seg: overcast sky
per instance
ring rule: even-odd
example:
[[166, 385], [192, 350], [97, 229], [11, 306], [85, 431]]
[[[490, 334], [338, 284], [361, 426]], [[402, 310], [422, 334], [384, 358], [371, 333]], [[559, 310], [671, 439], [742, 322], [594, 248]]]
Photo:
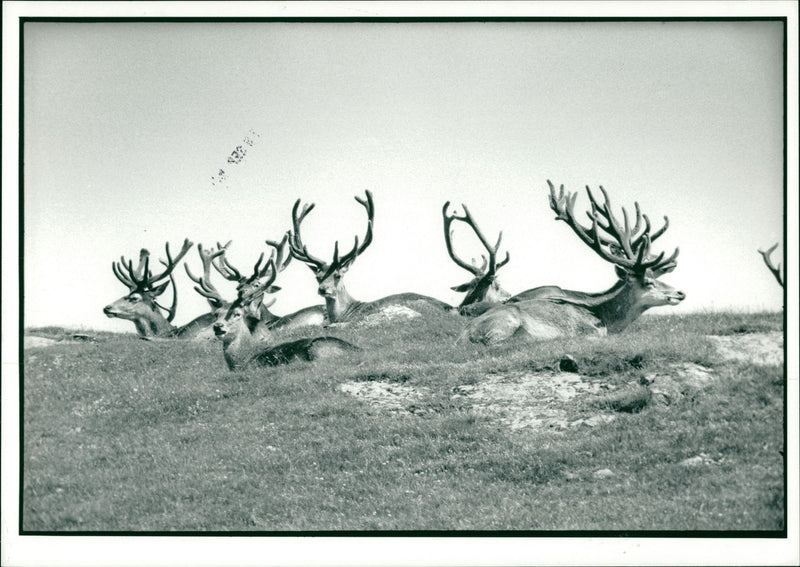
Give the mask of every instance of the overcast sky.
[[[512, 261], [500, 271], [502, 285], [512, 293], [547, 284], [598, 292], [614, 284], [614, 271], [553, 216], [547, 204], [547, 179], [580, 192], [577, 208], [586, 208], [585, 185], [606, 187], [616, 207], [639, 205], [654, 220], [669, 216], [670, 226], [655, 250], [681, 249], [676, 270], [662, 279], [688, 294], [682, 306], [658, 308], [659, 312], [781, 309], [783, 293], [755, 250], [783, 241], [783, 27], [776, 21], [701, 22], [160, 23], [27, 23], [24, 27], [24, 183], [25, 327], [51, 325], [134, 332], [130, 322], [104, 317], [102, 307], [128, 292], [112, 273], [111, 263], [122, 255], [135, 259], [143, 246], [162, 258], [167, 240], [176, 251], [185, 237], [205, 245], [233, 240], [229, 256], [236, 266], [249, 270], [270, 239], [278, 239], [290, 226], [292, 204], [297, 197], [318, 204], [304, 225], [304, 238], [313, 254], [330, 259], [336, 238], [346, 247], [366, 229], [364, 211], [352, 198], [370, 189], [375, 199], [374, 242], [345, 276], [349, 292], [358, 299], [375, 299], [394, 292], [415, 291], [458, 304], [462, 296], [448, 289], [470, 278], [446, 256], [440, 210], [446, 200], [467, 204], [491, 240], [501, 229]], [[286, 313], [320, 301], [310, 269], [295, 261], [280, 276], [275, 312]], [[178, 324], [208, 310], [180, 267]], [[481, 253], [473, 236], [462, 230], [454, 242], [466, 258]], [[197, 273], [201, 265], [194, 249], [186, 258]], [[247, 151], [241, 160], [227, 161], [238, 145]]]

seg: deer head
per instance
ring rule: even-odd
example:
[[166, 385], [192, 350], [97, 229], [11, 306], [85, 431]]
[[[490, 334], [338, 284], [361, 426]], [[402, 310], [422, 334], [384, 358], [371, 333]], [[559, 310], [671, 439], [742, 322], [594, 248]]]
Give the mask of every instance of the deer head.
[[771, 259], [771, 255], [778, 246], [778, 243], [776, 243], [765, 251], [760, 249], [758, 251], [761, 255], [765, 264], [777, 281], [781, 287], [785, 287], [785, 269], [783, 274], [781, 271], [781, 263], [774, 265]]
[[303, 243], [300, 230], [302, 222], [315, 206], [314, 204], [304, 204], [300, 211], [301, 199], [296, 200], [292, 211], [293, 229], [290, 233], [289, 244], [292, 257], [304, 262], [313, 272], [318, 283], [318, 293], [329, 302], [346, 294], [342, 282], [343, 276], [356, 259], [372, 243], [372, 232], [374, 217], [374, 204], [371, 192], [367, 190], [365, 200], [356, 196], [355, 200], [364, 207], [367, 213], [367, 230], [362, 243], [356, 235], [353, 248], [343, 256], [339, 256], [339, 241], [335, 242], [332, 262], [327, 262], [309, 253], [307, 246]]
[[237, 288], [237, 298], [219, 311], [217, 319], [213, 326], [214, 334], [222, 340], [225, 358], [230, 368], [234, 368], [247, 359], [257, 345], [262, 345], [273, 337], [262, 321], [262, 308], [267, 308], [273, 304], [275, 299], [264, 303], [264, 296], [270, 289], [277, 275], [274, 254], [263, 268], [259, 268], [260, 260], [253, 272], [259, 276], [247, 279], [251, 280]]
[[[150, 255], [147, 249], [141, 249], [138, 267], [134, 270], [133, 262], [121, 257], [119, 262], [112, 262], [112, 271], [119, 280], [129, 288], [129, 294], [106, 306], [103, 310], [107, 316], [133, 321], [140, 336], [162, 336], [174, 330], [171, 324], [175, 316], [177, 307], [177, 292], [174, 282], [173, 270], [193, 245], [187, 238], [177, 256], [173, 260], [169, 248], [169, 243], [165, 244], [167, 260], [159, 260], [166, 268], [155, 276], [150, 269]], [[171, 281], [173, 288], [173, 302], [170, 308], [163, 307], [156, 300], [169, 286]], [[162, 311], [166, 312], [166, 319]]]
[[678, 247], [669, 257], [665, 258], [665, 253], [650, 254], [650, 245], [668, 229], [669, 221], [665, 215], [663, 227], [653, 232], [650, 221], [646, 214], [642, 214], [638, 203], [635, 203], [635, 219], [632, 226], [627, 210], [622, 209], [622, 221], [614, 215], [607, 192], [600, 186], [604, 199], [603, 204], [597, 201], [588, 186], [586, 187], [592, 210], [586, 212], [592, 225], [587, 227], [580, 224], [575, 217], [574, 208], [578, 193], [565, 192], [563, 184], [557, 194], [553, 184], [548, 180], [550, 191], [550, 206], [557, 215], [555, 219], [565, 221], [581, 239], [602, 258], [613, 263], [622, 283], [622, 288], [627, 302], [614, 304], [614, 309], [619, 309], [634, 317], [650, 307], [678, 304], [685, 298], [685, 294], [658, 280], [660, 276], [673, 270], [676, 266], [676, 261], [679, 251]]
[[[497, 279], [497, 271], [509, 262], [510, 256], [507, 251], [503, 261], [497, 262], [497, 254], [502, 238], [502, 230], [499, 234], [497, 241], [494, 246], [490, 245], [478, 226], [466, 205], [462, 204], [464, 215], [459, 217], [455, 211], [448, 215], [449, 201], [444, 204], [442, 212], [444, 224], [445, 241], [448, 253], [455, 263], [473, 274], [473, 279], [464, 284], [452, 287], [453, 290], [467, 293], [459, 307], [463, 307], [481, 302], [498, 303], [502, 302], [509, 298], [510, 294], [502, 289]], [[472, 229], [486, 250], [488, 255], [482, 255], [482, 263], [480, 267], [474, 259], [469, 263], [460, 258], [453, 250], [452, 241], [453, 230], [451, 226], [454, 220], [462, 221]]]
[[[194, 289], [208, 301], [218, 318], [226, 312], [232, 302], [226, 300], [211, 282], [211, 265], [226, 279], [236, 283], [237, 294], [246, 297], [252, 296], [262, 300], [266, 293], [275, 293], [281, 289], [273, 284], [278, 272], [286, 268], [290, 259], [285, 257], [288, 233], [280, 243], [267, 240], [267, 243], [274, 248], [269, 261], [262, 266], [264, 256], [262, 252], [250, 276], [244, 275], [232, 265], [225, 255], [232, 241], [222, 245], [218, 242], [216, 250], [204, 249], [198, 244], [198, 249], [204, 268], [202, 277], [194, 276], [188, 266], [185, 266], [188, 276], [197, 284]], [[274, 300], [268, 304], [253, 302], [248, 306], [256, 311], [261, 322], [266, 324], [278, 318], [269, 312], [268, 306], [273, 304]], [[268, 278], [269, 282], [265, 286], [263, 278]]]

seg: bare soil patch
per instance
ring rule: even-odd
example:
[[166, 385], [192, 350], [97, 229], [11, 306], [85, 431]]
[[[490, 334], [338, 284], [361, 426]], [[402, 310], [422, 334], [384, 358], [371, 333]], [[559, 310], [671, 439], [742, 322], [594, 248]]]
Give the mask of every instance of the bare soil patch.
[[[456, 386], [450, 398], [467, 406], [495, 426], [512, 430], [548, 430], [555, 431], [579, 427], [598, 427], [615, 420], [617, 412], [636, 412], [646, 404], [668, 405], [689, 392], [700, 390], [712, 383], [714, 376], [709, 368], [690, 363], [680, 363], [646, 375], [641, 379], [622, 386], [612, 377], [602, 380], [577, 373], [550, 371], [534, 373], [522, 371], [488, 375], [477, 383]], [[430, 394], [425, 389], [388, 381], [375, 380], [342, 383], [339, 387], [340, 391], [355, 396], [375, 409], [393, 414], [422, 414]]]
[[410, 414], [412, 409], [426, 396], [427, 392], [422, 388], [416, 388], [397, 383], [382, 381], [355, 381], [342, 383], [338, 388], [342, 392], [355, 396], [366, 403], [381, 410], [396, 414]]
[[783, 332], [772, 332], [768, 333], [751, 333], [721, 336], [711, 335], [706, 337], [713, 342], [720, 356], [727, 360], [748, 362], [767, 365], [780, 365], [784, 363], [784, 354], [783, 350], [784, 342]]

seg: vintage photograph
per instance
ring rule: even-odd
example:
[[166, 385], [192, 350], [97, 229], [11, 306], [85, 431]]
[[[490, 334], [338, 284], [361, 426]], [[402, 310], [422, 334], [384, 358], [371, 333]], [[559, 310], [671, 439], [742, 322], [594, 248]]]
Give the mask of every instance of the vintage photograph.
[[187, 536], [178, 545], [220, 534], [267, 546], [294, 537], [367, 539], [453, 538], [471, 546], [494, 536], [535, 543], [540, 538], [616, 537], [651, 538], [668, 550], [671, 538], [710, 538], [718, 548], [758, 539], [761, 545], [784, 544], [796, 511], [786, 447], [796, 460], [796, 366], [786, 368], [797, 275], [796, 154], [796, 99], [790, 100], [787, 43], [798, 31], [782, 12], [697, 17], [645, 12], [567, 15], [530, 2], [530, 12], [402, 10], [367, 2], [336, 12], [254, 3], [243, 12], [163, 12], [154, 9], [70, 13], [17, 19], [17, 124], [7, 132], [4, 74], [4, 147], [19, 153], [3, 163], [3, 205], [17, 212], [15, 227], [4, 221], [3, 280], [3, 427], [13, 405], [13, 435], [4, 433], [4, 481], [19, 482], [3, 521], [18, 537], [80, 535], [108, 546], [107, 536]]

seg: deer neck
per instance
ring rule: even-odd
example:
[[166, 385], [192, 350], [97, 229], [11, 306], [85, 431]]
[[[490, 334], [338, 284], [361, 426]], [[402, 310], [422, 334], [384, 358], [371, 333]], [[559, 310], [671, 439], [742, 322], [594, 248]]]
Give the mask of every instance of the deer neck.
[[270, 325], [282, 318], [272, 313], [266, 306], [262, 305], [260, 309], [260, 314], [259, 314], [262, 324]]
[[332, 323], [341, 322], [350, 314], [362, 304], [353, 298], [348, 292], [342, 283], [336, 289], [333, 295], [325, 295], [326, 308], [329, 320]]
[[143, 314], [133, 320], [139, 336], [151, 337], [166, 336], [174, 332], [176, 329], [161, 313], [154, 305], [146, 314]]
[[469, 293], [462, 304], [462, 306], [480, 302], [497, 303], [503, 303], [512, 296], [493, 281], [487, 281], [485, 282], [480, 282], [473, 291]]
[[255, 354], [267, 344], [271, 341], [271, 333], [268, 332], [263, 322], [258, 324], [255, 330], [251, 332], [244, 323], [233, 333], [226, 333], [222, 338], [224, 358], [229, 368], [233, 370], [244, 367]]
[[648, 308], [641, 303], [642, 288], [631, 280], [620, 280], [607, 291], [599, 294], [590, 294], [595, 304], [586, 306], [590, 311], [603, 322], [609, 333], [616, 333], [621, 332], [640, 316]]

